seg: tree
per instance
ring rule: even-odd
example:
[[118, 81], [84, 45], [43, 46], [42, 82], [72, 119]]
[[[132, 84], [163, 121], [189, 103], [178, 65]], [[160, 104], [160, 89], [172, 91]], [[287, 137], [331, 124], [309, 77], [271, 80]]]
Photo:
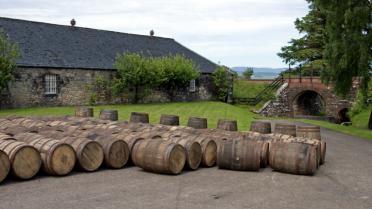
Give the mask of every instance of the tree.
[[304, 35], [298, 39], [292, 39], [287, 46], [282, 47], [280, 53], [277, 55], [282, 58], [285, 63], [293, 65], [300, 64], [306, 70], [312, 70], [319, 71], [323, 67], [324, 63], [323, 55], [325, 44], [326, 36], [325, 27], [326, 21], [326, 17], [323, 11], [315, 4], [314, 5], [314, 0], [306, 0], [310, 3], [309, 7], [310, 11], [306, 16], [300, 19], [298, 17], [295, 22], [295, 26], [299, 33]]
[[20, 54], [19, 49], [17, 44], [10, 42], [3, 31], [0, 31], [0, 92], [5, 88], [7, 87], [8, 83], [13, 77], [13, 73], [16, 68], [16, 60], [19, 58]]
[[239, 78], [239, 76], [238, 72], [234, 71], [232, 71], [232, 75], [234, 80]]
[[183, 56], [179, 55], [160, 57], [145, 57], [140, 54], [132, 53], [127, 53], [122, 55], [117, 56], [115, 64], [118, 72], [114, 84], [113, 89], [115, 94], [123, 93], [128, 90], [134, 94], [134, 102], [137, 103], [140, 97], [140, 93], [146, 92], [150, 88], [161, 87], [167, 90], [172, 99], [177, 89], [187, 87], [190, 81], [199, 77], [199, 71], [193, 61]]
[[115, 94], [123, 93], [127, 90], [133, 92], [134, 96], [134, 102], [137, 103], [139, 99], [139, 93], [152, 87], [158, 85], [159, 81], [159, 72], [156, 67], [153, 63], [152, 58], [145, 58], [139, 54], [133, 53], [124, 53], [126, 54], [117, 55], [115, 63], [115, 66], [117, 70], [117, 73], [113, 88]]
[[326, 1], [320, 0], [315, 0], [315, 6], [321, 9], [326, 15], [326, 29], [327, 37], [325, 46], [324, 57], [326, 61], [322, 74], [322, 80], [326, 83], [332, 83], [336, 94], [344, 96], [350, 92], [354, 77], [362, 77], [362, 82], [361, 89], [366, 99], [369, 78], [371, 71], [371, 15], [372, 13], [370, 0], [330, 0]]
[[177, 89], [187, 87], [191, 80], [198, 78], [200, 74], [198, 69], [192, 60], [188, 59], [181, 55], [177, 55], [171, 56], [161, 58], [153, 59], [153, 61], [159, 70], [160, 74], [160, 85], [166, 89], [170, 96], [172, 100]]
[[243, 76], [247, 79], [251, 79], [251, 77], [253, 74], [254, 73], [253, 68], [249, 67], [248, 68], [247, 67], [243, 73]]
[[213, 73], [212, 75], [214, 84], [216, 87], [217, 95], [218, 99], [225, 102], [227, 99], [229, 87], [229, 76], [230, 78], [229, 71], [223, 66], [219, 66]]

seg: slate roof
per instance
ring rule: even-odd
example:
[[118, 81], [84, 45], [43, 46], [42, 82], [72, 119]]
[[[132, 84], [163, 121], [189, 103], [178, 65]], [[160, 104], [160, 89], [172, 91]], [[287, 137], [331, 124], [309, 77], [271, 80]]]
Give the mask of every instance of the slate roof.
[[115, 69], [113, 65], [117, 53], [132, 52], [136, 52], [154, 56], [163, 56], [171, 54], [181, 54], [193, 60], [199, 67], [201, 72], [207, 73], [211, 73], [217, 68], [216, 64], [185, 47], [173, 39], [169, 38], [156, 37], [100, 30], [87, 28], [67, 26], [45, 23], [6, 18], [0, 17], [0, 29], [4, 30], [12, 42], [18, 42], [22, 57], [17, 62], [17, 66], [34, 67], [76, 68], [91, 69]]

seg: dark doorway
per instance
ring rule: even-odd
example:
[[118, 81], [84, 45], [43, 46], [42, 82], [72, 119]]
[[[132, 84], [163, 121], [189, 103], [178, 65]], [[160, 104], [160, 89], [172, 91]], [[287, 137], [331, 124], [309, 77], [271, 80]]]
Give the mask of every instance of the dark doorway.
[[338, 113], [338, 122], [340, 123], [347, 122], [351, 122], [351, 121], [348, 115], [349, 109], [347, 108], [343, 108], [345, 109], [341, 109]]
[[324, 103], [323, 99], [317, 92], [308, 90], [310, 91], [305, 91], [300, 94], [294, 102], [294, 109], [295, 115], [306, 115], [319, 116], [323, 116], [325, 113]]

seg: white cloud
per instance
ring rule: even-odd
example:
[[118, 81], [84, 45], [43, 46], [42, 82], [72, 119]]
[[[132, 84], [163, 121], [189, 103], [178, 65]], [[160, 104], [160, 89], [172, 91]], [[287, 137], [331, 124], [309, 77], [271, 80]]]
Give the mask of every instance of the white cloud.
[[133, 33], [147, 34], [151, 29], [155, 30], [156, 35], [174, 38], [181, 43], [215, 62], [219, 61], [223, 64], [230, 66], [244, 65], [249, 66], [263, 66], [280, 67], [284, 65], [276, 55], [279, 50], [289, 39], [298, 35], [293, 25], [294, 18], [304, 16], [307, 11], [307, 4], [305, 0], [183, 0], [110, 0], [103, 1], [97, 0], [75, 0], [71, 1], [61, 0], [57, 1], [43, 0], [0, 0], [0, 12], [1, 16], [62, 24], [68, 24], [70, 19], [74, 17], [77, 21], [78, 26]]

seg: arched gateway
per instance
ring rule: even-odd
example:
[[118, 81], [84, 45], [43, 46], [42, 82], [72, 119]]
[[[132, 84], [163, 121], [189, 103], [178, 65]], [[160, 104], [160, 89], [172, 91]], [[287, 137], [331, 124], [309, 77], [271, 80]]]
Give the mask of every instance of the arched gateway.
[[260, 111], [260, 114], [267, 116], [303, 117], [306, 118], [316, 118], [325, 119], [340, 123], [350, 121], [347, 113], [352, 105], [352, 102], [355, 98], [355, 93], [358, 86], [359, 82], [355, 81], [350, 94], [347, 99], [341, 98], [335, 95], [331, 86], [328, 86], [322, 83], [319, 77], [304, 77], [300, 78], [296, 78], [286, 79], [284, 84], [277, 93], [277, 98], [264, 106]]
[[324, 100], [320, 94], [315, 91], [311, 90], [305, 90], [297, 95], [292, 103], [294, 115], [304, 115], [321, 116], [325, 114], [325, 104]]

